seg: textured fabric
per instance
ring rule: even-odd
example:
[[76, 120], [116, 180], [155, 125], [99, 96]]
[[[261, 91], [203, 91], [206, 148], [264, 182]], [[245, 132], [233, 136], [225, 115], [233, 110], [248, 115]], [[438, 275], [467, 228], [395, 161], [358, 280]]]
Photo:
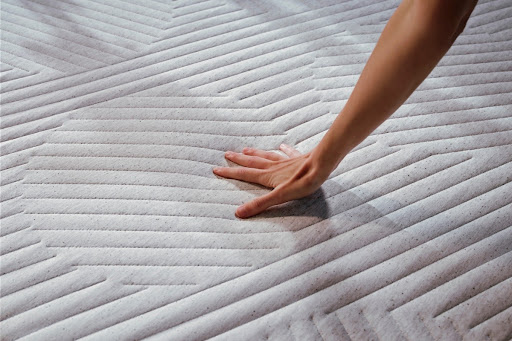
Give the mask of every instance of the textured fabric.
[[283, 141], [305, 152], [316, 145], [346, 101], [385, 24], [399, 3], [395, 1], [361, 1], [123, 0], [1, 0], [2, 159], [1, 282], [1, 340], [123, 339], [196, 340], [211, 338], [222, 340], [510, 340], [512, 333], [512, 3], [508, 0], [480, 1], [461, 36], [424, 83], [397, 112], [345, 158], [320, 191], [307, 198], [289, 203], [248, 220], [234, 218], [235, 207], [268, 190], [257, 186], [216, 177], [211, 168], [227, 164], [222, 154], [227, 150], [239, 151], [245, 146], [273, 150]]

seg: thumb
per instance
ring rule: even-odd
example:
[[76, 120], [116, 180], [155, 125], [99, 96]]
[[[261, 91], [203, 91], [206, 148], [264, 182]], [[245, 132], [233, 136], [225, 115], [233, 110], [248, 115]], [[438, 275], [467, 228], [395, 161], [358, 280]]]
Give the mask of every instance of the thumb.
[[242, 205], [237, 209], [235, 213], [237, 217], [242, 218], [247, 218], [258, 214], [262, 212], [268, 208], [272, 206], [280, 204], [289, 201], [282, 195], [282, 191], [278, 186], [275, 189], [268, 193]]

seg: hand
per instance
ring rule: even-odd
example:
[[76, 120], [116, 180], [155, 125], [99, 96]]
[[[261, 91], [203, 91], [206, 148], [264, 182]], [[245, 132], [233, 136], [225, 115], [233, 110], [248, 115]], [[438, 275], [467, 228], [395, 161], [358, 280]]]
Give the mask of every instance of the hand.
[[214, 174], [224, 177], [258, 184], [274, 189], [270, 192], [238, 207], [235, 214], [240, 218], [247, 218], [260, 213], [269, 207], [304, 197], [316, 191], [327, 178], [330, 172], [323, 171], [318, 162], [314, 160], [312, 153], [302, 154], [291, 147], [283, 144], [280, 148], [288, 157], [283, 156], [277, 153], [250, 148], [244, 148], [242, 154], [229, 151], [225, 153], [225, 158], [244, 167], [218, 167], [213, 169]]

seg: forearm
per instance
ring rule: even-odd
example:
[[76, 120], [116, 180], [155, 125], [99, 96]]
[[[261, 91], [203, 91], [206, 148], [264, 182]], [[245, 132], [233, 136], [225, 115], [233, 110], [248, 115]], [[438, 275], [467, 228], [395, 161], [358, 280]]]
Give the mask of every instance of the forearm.
[[424, 0], [405, 0], [397, 9], [387, 24], [356, 85], [347, 103], [313, 153], [319, 160], [323, 168], [331, 172], [351, 149], [355, 147], [386, 119], [395, 112], [428, 75], [450, 47], [457, 36], [462, 30], [468, 17], [477, 1], [460, 1], [452, 0], [443, 2]]
[[319, 144], [309, 153], [302, 155], [291, 147], [283, 145], [280, 148], [287, 156], [246, 147], [242, 153], [227, 152], [225, 157], [243, 167], [218, 167], [213, 170], [218, 176], [260, 184], [274, 190], [242, 205], [235, 211], [238, 217], [245, 218], [258, 214], [269, 207], [306, 196], [317, 190], [347, 153], [364, 139], [400, 106], [426, 77], [446, 52], [462, 29], [476, 2], [472, 0], [404, 0], [386, 26], [355, 87], [344, 108]]

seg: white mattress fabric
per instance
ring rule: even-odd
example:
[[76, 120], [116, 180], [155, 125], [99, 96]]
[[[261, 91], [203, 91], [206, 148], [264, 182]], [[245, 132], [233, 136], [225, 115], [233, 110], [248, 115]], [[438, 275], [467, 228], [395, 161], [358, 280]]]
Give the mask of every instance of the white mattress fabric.
[[395, 114], [346, 157], [322, 188], [310, 197], [277, 207], [253, 219], [241, 220], [234, 216], [235, 207], [268, 190], [257, 186], [214, 176], [212, 167], [226, 164], [224, 150], [240, 151], [245, 145], [274, 151], [283, 141], [305, 152], [314, 147], [344, 105], [387, 20], [398, 5], [398, 1], [200, 0], [1, 0], [2, 219], [1, 224], [1, 340], [126, 340], [147, 338], [151, 340], [475, 340], [511, 340], [512, 334], [512, 6], [511, 0], [480, 0], [463, 34], [423, 84]]

